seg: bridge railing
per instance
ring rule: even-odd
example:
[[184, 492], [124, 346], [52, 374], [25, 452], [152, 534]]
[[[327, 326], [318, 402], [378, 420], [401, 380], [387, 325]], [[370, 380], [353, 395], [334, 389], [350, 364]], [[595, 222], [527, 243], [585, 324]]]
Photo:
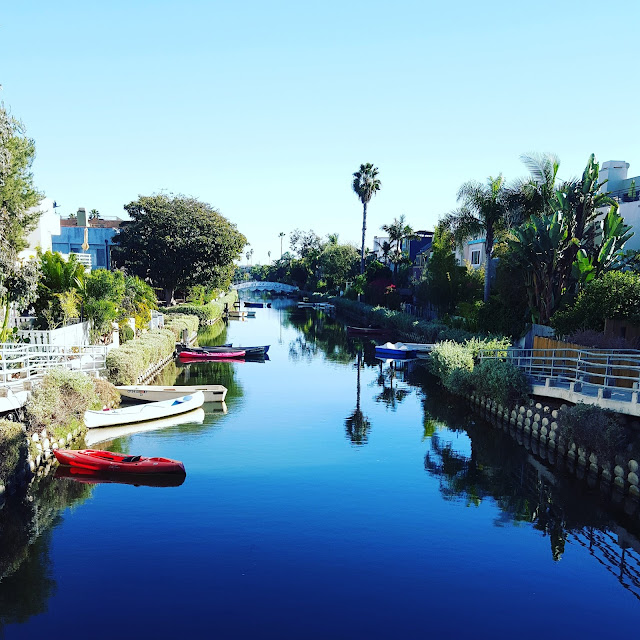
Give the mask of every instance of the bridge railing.
[[499, 359], [510, 362], [523, 370], [532, 381], [539, 381], [550, 386], [559, 385], [570, 386], [571, 390], [581, 391], [583, 385], [610, 390], [614, 389], [625, 390], [637, 390], [640, 385], [640, 350], [570, 349], [527, 349], [511, 348], [493, 350], [489, 349], [480, 351], [479, 355], [480, 359]]

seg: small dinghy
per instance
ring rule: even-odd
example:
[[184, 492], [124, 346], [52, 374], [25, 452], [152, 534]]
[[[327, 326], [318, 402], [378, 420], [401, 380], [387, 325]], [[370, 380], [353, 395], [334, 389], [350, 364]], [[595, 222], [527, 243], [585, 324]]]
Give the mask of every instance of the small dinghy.
[[179, 398], [187, 394], [193, 394], [200, 390], [203, 393], [205, 402], [224, 402], [227, 392], [227, 388], [222, 385], [196, 385], [174, 386], [144, 385], [134, 385], [130, 386], [116, 386], [122, 397], [129, 399], [151, 402], [160, 401]]
[[179, 354], [179, 358], [191, 361], [196, 360], [214, 360], [239, 358], [243, 358], [245, 355], [245, 351], [236, 349], [228, 350], [222, 351], [206, 351], [182, 350]]
[[100, 450], [87, 449], [81, 450], [55, 449], [54, 454], [59, 463], [73, 468], [110, 473], [153, 474], [186, 474], [184, 466], [182, 462], [161, 457], [145, 457], [137, 455], [130, 455]]
[[388, 342], [383, 345], [379, 345], [375, 347], [375, 353], [376, 357], [385, 358], [400, 359], [417, 358], [417, 350], [408, 348], [404, 343], [394, 343]]
[[363, 327], [347, 326], [347, 335], [380, 335], [388, 332], [387, 330], [377, 327]]
[[204, 402], [204, 395], [201, 390], [191, 395], [186, 395], [173, 399], [130, 406], [117, 409], [111, 409], [100, 411], [90, 410], [85, 412], [84, 419], [87, 428], [94, 428], [119, 425], [154, 420], [187, 412], [202, 406]]

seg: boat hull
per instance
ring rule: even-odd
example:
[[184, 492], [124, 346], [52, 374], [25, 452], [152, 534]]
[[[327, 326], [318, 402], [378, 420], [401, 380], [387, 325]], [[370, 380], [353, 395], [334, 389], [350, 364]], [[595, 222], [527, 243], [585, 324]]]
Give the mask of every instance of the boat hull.
[[402, 350], [382, 348], [375, 348], [375, 356], [387, 359], [411, 359], [417, 357], [417, 351], [413, 350]]
[[140, 400], [150, 402], [162, 401], [181, 397], [185, 395], [193, 394], [199, 391], [203, 393], [205, 402], [223, 402], [227, 394], [227, 388], [221, 385], [162, 386], [148, 385], [135, 385], [131, 386], [116, 386], [122, 397], [134, 400]]
[[388, 332], [381, 328], [371, 327], [359, 327], [347, 326], [347, 333], [350, 335], [381, 335]]
[[175, 473], [142, 474], [126, 473], [114, 473], [90, 470], [64, 466], [60, 466], [56, 469], [55, 478], [66, 478], [78, 482], [86, 484], [101, 484], [105, 483], [128, 484], [136, 486], [165, 487], [173, 487], [183, 485], [187, 474]]
[[183, 350], [179, 354], [179, 358], [192, 361], [195, 360], [216, 360], [225, 359], [242, 358], [245, 356], [245, 352], [240, 350], [215, 352], [200, 352]]
[[188, 412], [201, 406], [204, 402], [204, 394], [200, 391], [195, 393], [170, 400], [141, 404], [123, 408], [103, 411], [85, 411], [84, 420], [87, 428], [95, 428], [155, 420]]
[[151, 474], [186, 474], [183, 462], [160, 457], [154, 457], [132, 456], [113, 452], [89, 449], [79, 450], [57, 449], [53, 453], [60, 464], [78, 469], [111, 473], [134, 474], [144, 475]]

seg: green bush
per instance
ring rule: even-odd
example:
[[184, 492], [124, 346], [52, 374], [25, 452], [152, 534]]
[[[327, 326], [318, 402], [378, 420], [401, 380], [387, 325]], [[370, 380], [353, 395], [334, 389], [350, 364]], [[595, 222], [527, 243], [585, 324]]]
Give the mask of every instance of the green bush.
[[468, 371], [472, 371], [474, 366], [474, 361], [471, 351], [462, 344], [451, 341], [444, 341], [436, 344], [431, 352], [430, 363], [431, 371], [444, 383], [452, 372], [456, 369], [463, 369]]
[[103, 378], [91, 378], [97, 396], [98, 396], [100, 403], [103, 407], [114, 408], [119, 406], [121, 399], [120, 394], [113, 384]]
[[527, 398], [531, 389], [531, 385], [523, 371], [514, 364], [497, 359], [485, 359], [478, 365], [474, 369], [470, 376], [470, 384], [477, 393], [489, 397], [505, 406], [509, 405], [523, 399]]
[[30, 434], [46, 429], [51, 431], [57, 438], [66, 435], [69, 430], [84, 425], [84, 412], [88, 409], [102, 409], [102, 404], [96, 392], [91, 378], [84, 373], [65, 369], [53, 369], [46, 373], [41, 383], [34, 391], [26, 405], [27, 431]]
[[235, 300], [237, 300], [237, 293], [233, 291], [220, 298], [202, 305], [196, 304], [182, 304], [162, 309], [162, 314], [171, 314], [196, 316], [202, 325], [203, 324], [221, 317], [224, 311], [225, 305], [232, 307]]
[[178, 342], [182, 341], [182, 332], [186, 329], [189, 335], [190, 336], [198, 330], [200, 323], [198, 316], [185, 314], [177, 315], [174, 314], [168, 317], [165, 321], [165, 329], [172, 331], [175, 337], [175, 341]]
[[20, 463], [26, 459], [27, 449], [27, 440], [25, 436], [23, 425], [15, 422], [4, 419], [0, 419], [0, 484], [6, 485], [10, 479], [14, 476]]
[[598, 456], [599, 462], [612, 462], [616, 454], [623, 451], [626, 440], [626, 434], [621, 416], [611, 411], [596, 406], [580, 403], [559, 413], [558, 418], [558, 434], [567, 444], [572, 441]]
[[564, 336], [582, 330], [604, 331], [605, 319], [627, 319], [634, 323], [640, 322], [640, 275], [630, 271], [625, 272], [611, 271], [586, 285], [576, 300], [574, 305], [555, 313], [551, 319], [551, 324], [556, 330], [557, 335]]
[[468, 395], [475, 391], [472, 378], [473, 372], [465, 368], [456, 368], [458, 369], [453, 369], [445, 379], [443, 383], [446, 389], [452, 393], [463, 395]]
[[[168, 357], [175, 351], [176, 333], [170, 329], [160, 329], [147, 332], [140, 337], [132, 340], [120, 347], [112, 350], [107, 354], [106, 363], [108, 380], [115, 385], [127, 385], [134, 384], [140, 375], [150, 366]], [[197, 324], [197, 318], [193, 318]]]
[[135, 337], [135, 333], [131, 327], [127, 323], [121, 327], [119, 332], [120, 338], [120, 343], [123, 344], [130, 340], [131, 340]]

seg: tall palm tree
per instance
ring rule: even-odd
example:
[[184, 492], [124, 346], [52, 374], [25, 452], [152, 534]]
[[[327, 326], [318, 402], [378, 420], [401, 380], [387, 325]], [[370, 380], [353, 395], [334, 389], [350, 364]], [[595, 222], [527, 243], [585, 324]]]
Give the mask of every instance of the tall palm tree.
[[447, 215], [443, 222], [453, 233], [456, 243], [461, 247], [466, 240], [476, 235], [485, 234], [485, 272], [484, 301], [488, 302], [491, 282], [491, 263], [496, 232], [508, 225], [509, 201], [504, 177], [500, 173], [496, 178], [489, 176], [486, 186], [476, 181], [469, 181], [460, 187], [457, 198], [463, 204], [459, 209]]
[[381, 227], [389, 236], [389, 244], [394, 250], [391, 260], [394, 265], [394, 278], [397, 274], [398, 264], [402, 261], [403, 255], [402, 247], [404, 240], [412, 240], [417, 238], [411, 226], [406, 223], [405, 216], [403, 213], [399, 218], [394, 218], [393, 224], [385, 225]]
[[280, 238], [281, 250], [281, 258], [282, 260], [283, 252], [283, 248], [282, 246], [283, 238], [286, 234], [284, 232], [280, 232], [278, 237]]
[[365, 237], [366, 231], [366, 223], [367, 205], [371, 199], [381, 188], [381, 182], [377, 178], [378, 172], [378, 168], [373, 166], [372, 163], [360, 164], [360, 169], [353, 174], [352, 188], [360, 200], [363, 205], [363, 224], [362, 233], [361, 256], [360, 275], [364, 274]]

